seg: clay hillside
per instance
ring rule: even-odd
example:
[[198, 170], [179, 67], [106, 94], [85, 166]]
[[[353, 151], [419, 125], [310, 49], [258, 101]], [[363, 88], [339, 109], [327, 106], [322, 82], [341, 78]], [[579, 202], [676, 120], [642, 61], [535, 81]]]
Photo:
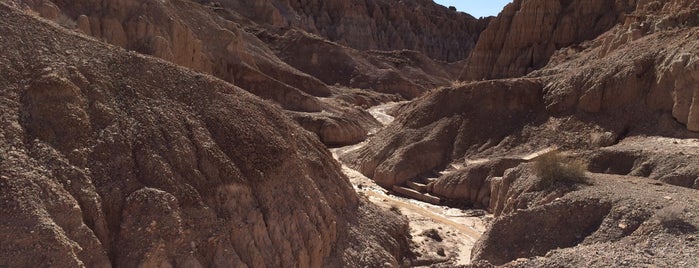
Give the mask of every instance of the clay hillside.
[[[501, 265], [520, 267], [565, 267], [670, 266], [693, 267], [699, 265], [696, 256], [699, 194], [698, 86], [699, 76], [699, 4], [695, 1], [525, 1], [513, 1], [483, 32], [461, 75], [463, 83], [438, 89], [400, 108], [396, 120], [358, 149], [343, 156], [343, 160], [385, 188], [426, 183], [422, 191], [438, 197], [486, 209], [496, 217], [474, 248], [471, 256], [476, 266]], [[495, 77], [506, 79], [468, 82]], [[535, 23], [543, 23], [544, 27], [530, 27]]]
[[[361, 141], [376, 124], [372, 117], [352, 105], [369, 105], [388, 100], [413, 98], [434, 87], [447, 85], [456, 78], [462, 63], [447, 63], [466, 59], [480, 32], [487, 26], [487, 19], [478, 20], [464, 13], [456, 12], [427, 1], [326, 1], [305, 2], [271, 1], [194, 1], [186, 0], [164, 1], [76, 1], [12, 0], [16, 6], [102, 41], [141, 53], [151, 55], [221, 78], [265, 99], [273, 100], [287, 110], [288, 114], [305, 128], [318, 134], [324, 143], [330, 145], [346, 145]], [[368, 49], [392, 49], [393, 52], [383, 53]], [[369, 94], [365, 89], [392, 95]]]
[[699, 3], [695, 0], [513, 0], [497, 17], [477, 18], [427, 0], [218, 0], [74, 0], [0, 0], [0, 263], [0, 267], [623, 267], [699, 267]]
[[400, 216], [381, 210], [359, 198], [329, 153], [313, 134], [304, 130], [284, 115], [282, 110], [224, 81], [162, 61], [101, 43], [26, 14], [5, 4], [0, 4], [1, 30], [2, 110], [0, 188], [0, 204], [3, 214], [0, 226], [0, 267], [111, 267], [173, 267], [270, 267], [373, 266], [399, 263], [406, 247], [405, 232], [408, 224]]

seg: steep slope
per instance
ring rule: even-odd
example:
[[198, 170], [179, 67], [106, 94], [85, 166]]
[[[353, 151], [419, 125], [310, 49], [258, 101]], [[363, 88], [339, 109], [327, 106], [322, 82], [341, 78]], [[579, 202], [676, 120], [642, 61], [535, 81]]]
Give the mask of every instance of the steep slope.
[[518, 77], [545, 66], [553, 53], [561, 48], [580, 43], [586, 40], [591, 40], [615, 26], [619, 22], [623, 20], [625, 15], [633, 11], [638, 1], [634, 0], [615, 1], [595, 0], [516, 0], [506, 6], [502, 12], [488, 26], [482, 33], [468, 59], [460, 79], [467, 81], [487, 79]]
[[[448, 64], [434, 61], [417, 52], [407, 50], [387, 52], [377, 51], [363, 52], [334, 43], [321, 38], [301, 31], [289, 30], [282, 36], [269, 36], [265, 39], [276, 52], [279, 57], [289, 64], [302, 71], [318, 78], [329, 85], [341, 85], [353, 88], [361, 88], [388, 94], [395, 94], [407, 99], [412, 99], [418, 97], [432, 88], [449, 85], [456, 77], [450, 70], [458, 68], [459, 64]], [[307, 55], [302, 58], [298, 55]]]
[[532, 171], [531, 165], [524, 165], [507, 171], [502, 179], [513, 182], [508, 189], [503, 189], [501, 198], [504, 208], [497, 211], [501, 216], [496, 219], [473, 248], [472, 259], [476, 267], [486, 267], [496, 265], [507, 267], [618, 267], [669, 266], [692, 267], [699, 265], [699, 260], [695, 257], [699, 250], [696, 244], [696, 236], [699, 225], [699, 218], [695, 216], [699, 206], [695, 190], [660, 184], [650, 183], [645, 178], [591, 174], [587, 185], [556, 185], [554, 190], [540, 187], [540, 180]]
[[[35, 10], [39, 15], [109, 43], [142, 53], [152, 55], [221, 78], [263, 98], [277, 102], [305, 128], [316, 133], [327, 145], [343, 145], [356, 143], [365, 139], [369, 130], [379, 124], [365, 112], [335, 99], [349, 100], [369, 97], [371, 104], [388, 97], [381, 94], [372, 94], [371, 91], [397, 94], [405, 98], [413, 98], [436, 86], [448, 85], [455, 77], [452, 65], [433, 60], [417, 52], [396, 53], [390, 57], [378, 56], [373, 52], [364, 52], [286, 28], [279, 30], [262, 21], [262, 26], [246, 18], [258, 16], [259, 9], [268, 6], [259, 1], [255, 2], [256, 8], [246, 7], [252, 3], [193, 1], [182, 0], [168, 1], [85, 1], [7, 0]], [[328, 75], [332, 69], [350, 72], [334, 72], [343, 79]], [[365, 21], [374, 23], [375, 18], [366, 16]], [[363, 89], [368, 92], [352, 90], [345, 87]], [[420, 3], [424, 5], [434, 7], [433, 3]], [[439, 14], [446, 12], [456, 13], [439, 9]], [[309, 52], [308, 48], [318, 49]], [[318, 14], [326, 11], [317, 10]]]
[[676, 0], [661, 5], [651, 2], [643, 5], [625, 22], [585, 45], [587, 49], [577, 53], [570, 53], [571, 48], [560, 51], [549, 66], [524, 78], [468, 83], [458, 87], [437, 90], [411, 103], [390, 127], [379, 133], [365, 146], [346, 158], [364, 174], [388, 185], [399, 183], [422, 174], [442, 169], [452, 162], [459, 163], [460, 159], [524, 154], [556, 144], [567, 149], [589, 149], [612, 145], [628, 136], [641, 135], [656, 135], [672, 137], [696, 137], [696, 90], [699, 55], [697, 2]]
[[[91, 1], [54, 1], [56, 9], [68, 20], [75, 20], [77, 29], [96, 38], [121, 47], [162, 58], [180, 65], [214, 75], [225, 80], [233, 82], [251, 92], [276, 101], [290, 109], [299, 109], [311, 111], [319, 109], [316, 101], [306, 94], [314, 96], [329, 96], [329, 90], [325, 85], [316, 79], [298, 71], [273, 56], [263, 43], [250, 34], [243, 31], [241, 27], [223, 19], [201, 5], [190, 1], [151, 1], [147, 2], [133, 1], [105, 1], [98, 3]], [[52, 5], [51, 1], [21, 1], [36, 9], [46, 5]], [[304, 101], [293, 101], [289, 98], [300, 98]]]
[[202, 1], [216, 3], [223, 7], [241, 11], [242, 15], [258, 23], [279, 29], [298, 27], [308, 32], [317, 34], [331, 40], [361, 50], [399, 50], [406, 49], [420, 51], [432, 58], [451, 62], [465, 59], [475, 44], [481, 31], [486, 27], [489, 19], [476, 19], [467, 14], [450, 10], [429, 0], [410, 0], [406, 1], [386, 0], [371, 1], [367, 0], [319, 0], [305, 1], [293, 0], [289, 1], [271, 0], [257, 1], [224, 0], [220, 1]]
[[[344, 160], [385, 187], [404, 184], [408, 180], [428, 183], [427, 192], [452, 201], [486, 208], [498, 216], [472, 252], [475, 266], [504, 265], [511, 267], [572, 266], [606, 267], [623, 265], [696, 266], [694, 241], [699, 224], [696, 220], [697, 162], [697, 89], [699, 70], [699, 2], [688, 0], [641, 1], [625, 19], [594, 39], [553, 53], [548, 65], [522, 78], [474, 82], [433, 91], [409, 104], [390, 126], [376, 135], [364, 146], [346, 155]], [[578, 158], [590, 171], [587, 184], [559, 183], [547, 186], [528, 162], [554, 147], [570, 158]], [[655, 246], [663, 244], [665, 249], [657, 251]], [[565, 179], [562, 173], [554, 179]]]
[[0, 60], [0, 126], [0, 239], [0, 266], [104, 267], [165, 266], [206, 267], [267, 267], [378, 266], [387, 263], [397, 266], [403, 248], [407, 225], [393, 213], [383, 212], [359, 199], [331, 155], [313, 135], [301, 129], [272, 105], [220, 80], [158, 60], [101, 43], [56, 27], [0, 3], [0, 47], [4, 52]]

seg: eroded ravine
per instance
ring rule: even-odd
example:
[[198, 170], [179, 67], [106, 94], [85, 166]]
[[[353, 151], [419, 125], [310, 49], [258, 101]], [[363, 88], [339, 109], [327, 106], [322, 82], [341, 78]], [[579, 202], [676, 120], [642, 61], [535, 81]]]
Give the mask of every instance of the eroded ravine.
[[[405, 215], [410, 220], [410, 231], [414, 245], [413, 250], [417, 256], [414, 266], [428, 266], [433, 263], [447, 262], [454, 265], [464, 265], [470, 263], [471, 250], [475, 242], [485, 230], [483, 221], [484, 213], [464, 210], [442, 206], [434, 205], [417, 200], [396, 196], [381, 187], [359, 172], [343, 164], [343, 172], [348, 176], [356, 191], [361, 195], [366, 197], [372, 202], [380, 206]], [[401, 104], [392, 102], [369, 108], [368, 112], [385, 126], [391, 123], [394, 118], [386, 112]], [[366, 143], [362, 142], [354, 145], [330, 149], [337, 160], [343, 155], [359, 148]], [[372, 129], [371, 134], [375, 133], [381, 129]]]

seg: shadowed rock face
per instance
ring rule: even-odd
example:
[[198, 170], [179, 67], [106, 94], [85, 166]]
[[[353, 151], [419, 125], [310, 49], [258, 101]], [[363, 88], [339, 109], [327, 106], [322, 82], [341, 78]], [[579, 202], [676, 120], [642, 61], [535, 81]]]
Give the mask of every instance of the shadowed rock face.
[[[363, 147], [346, 155], [344, 160], [385, 187], [430, 175], [449, 167], [448, 172], [426, 187], [433, 194], [486, 207], [498, 217], [474, 248], [472, 260], [487, 267], [491, 264], [524, 267], [651, 265], [663, 266], [677, 264], [697, 266], [696, 258], [682, 251], [695, 243], [697, 221], [696, 185], [696, 133], [693, 122], [696, 99], [696, 74], [699, 46], [699, 6], [696, 1], [675, 0], [671, 1], [639, 1], [631, 13], [591, 40], [552, 53], [548, 65], [521, 78], [473, 82], [433, 91], [404, 106], [394, 122], [376, 135]], [[546, 190], [531, 164], [522, 164], [523, 156], [553, 145], [587, 163], [590, 171], [613, 174], [586, 173], [590, 183], [560, 183]], [[659, 244], [668, 245], [662, 252], [653, 248]], [[575, 1], [555, 1], [572, 5]], [[538, 1], [521, 1], [522, 5]]]
[[367, 145], [344, 156], [343, 160], [353, 165], [358, 170], [384, 187], [401, 184], [410, 179], [434, 169], [444, 168], [451, 160], [462, 156], [475, 148], [495, 145], [511, 133], [521, 128], [525, 122], [534, 121], [543, 113], [544, 108], [541, 99], [541, 84], [533, 80], [520, 79], [514, 80], [474, 83], [459, 87], [438, 89], [406, 106], [406, 111], [397, 117], [395, 122], [370, 139]]
[[[569, 47], [556, 53], [550, 65], [523, 78], [474, 82], [448, 89], [436, 90], [410, 104], [391, 126], [379, 133], [364, 147], [348, 155], [346, 159], [366, 175], [387, 185], [404, 181], [463, 158], [504, 156], [531, 152], [554, 144], [571, 149], [588, 149], [611, 145], [627, 136], [640, 135], [657, 135], [673, 137], [693, 137], [696, 101], [696, 82], [699, 45], [697, 27], [697, 3], [677, 0], [651, 10], [646, 4], [642, 6], [624, 22], [587, 44], [583, 51], [571, 52]], [[635, 31], [642, 25], [655, 25], [641, 30]]]
[[[537, 186], [540, 179], [532, 173], [532, 165], [524, 164], [506, 171], [502, 179], [508, 181], [507, 186], [493, 195], [493, 200], [498, 200], [497, 213], [501, 213], [476, 244], [472, 254], [472, 262], [522, 267], [583, 266], [614, 266], [621, 265], [640, 266], [649, 264], [662, 266], [677, 262], [691, 266], [698, 265], [696, 258], [684, 250], [696, 252], [696, 247], [691, 246], [699, 222], [692, 214], [699, 206], [695, 198], [689, 197], [696, 195], [696, 190], [664, 185], [654, 185], [640, 178], [590, 174], [589, 184], [545, 189]], [[666, 247], [663, 251], [656, 248], [657, 243]]]
[[481, 31], [487, 26], [489, 19], [476, 19], [467, 14], [453, 11], [427, 0], [411, 0], [405, 1], [383, 0], [374, 1], [362, 0], [319, 0], [305, 1], [293, 0], [289, 1], [271, 0], [256, 1], [225, 0], [216, 2], [222, 6], [241, 11], [241, 14], [258, 23], [278, 28], [297, 27], [339, 43], [361, 50], [397, 50], [406, 49], [420, 51], [433, 58], [449, 62], [465, 59], [475, 44]]
[[616, 1], [596, 0], [572, 0], [568, 1], [554, 0], [516, 0], [510, 4], [492, 21], [481, 35], [475, 47], [469, 56], [466, 66], [461, 75], [461, 79], [465, 81], [515, 77], [521, 76], [545, 66], [553, 53], [557, 50], [587, 40], [591, 40], [615, 26], [622, 19], [624, 14], [634, 10], [637, 0]]
[[[155, 56], [177, 64], [219, 77], [266, 99], [273, 100], [289, 110], [314, 112], [322, 110], [320, 102], [314, 96], [330, 96], [330, 89], [320, 81], [293, 68], [277, 58], [266, 48], [265, 44], [253, 35], [243, 31], [241, 26], [224, 19], [205, 6], [191, 1], [109, 1], [100, 2], [88, 1], [54, 1], [55, 6], [67, 21], [74, 20], [78, 31], [104, 41], [128, 49]], [[36, 10], [41, 1], [23, 1]]]
[[387, 262], [396, 265], [405, 245], [400, 237], [408, 231], [405, 222], [360, 200], [328, 151], [311, 133], [304, 131], [269, 103], [223, 81], [144, 56], [106, 45], [38, 20], [0, 2], [0, 49], [7, 51], [0, 60], [0, 126], [0, 209], [4, 212], [0, 221], [0, 266], [104, 267], [167, 266], [202, 267], [268, 267], [379, 266]]
[[434, 61], [417, 52], [408, 50], [387, 52], [374, 51], [370, 52], [363, 52], [337, 44], [307, 33], [295, 30], [289, 30], [282, 36], [277, 36], [269, 41], [279, 57], [294, 67], [315, 77], [330, 85], [341, 85], [354, 88], [360, 88], [388, 94], [395, 94], [407, 99], [413, 99], [436, 87], [450, 85], [455, 77], [449, 70], [456, 69], [459, 64], [448, 64]]
[[[362, 141], [376, 122], [367, 113], [324, 98], [332, 98], [346, 93], [332, 85], [356, 88], [400, 95], [405, 98], [414, 98], [433, 87], [448, 85], [455, 76], [452, 65], [435, 61], [418, 52], [410, 51], [392, 53], [364, 52], [287, 28], [270, 27], [277, 22], [264, 19], [271, 2], [240, 2], [235, 1], [221, 2], [176, 0], [172, 1], [57, 1], [11, 0], [29, 7], [44, 17], [117, 46], [158, 57], [174, 63], [216, 76], [261, 97], [278, 103], [308, 130], [313, 131], [328, 145], [345, 145]], [[436, 8], [435, 14], [451, 14], [444, 23], [455, 23], [459, 18], [471, 16], [439, 8], [427, 2], [410, 5], [422, 13], [420, 6]], [[329, 4], [315, 3], [324, 7], [320, 10], [305, 10], [309, 17], [325, 12]], [[376, 24], [380, 18], [364, 17], [366, 23]], [[395, 17], [396, 23], [409, 24], [400, 17]], [[428, 17], [428, 21], [442, 21], [440, 17]], [[292, 17], [290, 7], [281, 12]], [[469, 29], [468, 38], [477, 38]], [[310, 8], [314, 3], [307, 3], [303, 6]], [[458, 45], [456, 41], [444, 41]], [[450, 34], [443, 38], [455, 37]], [[413, 34], [415, 38], [424, 36]], [[278, 3], [274, 7], [284, 6]]]

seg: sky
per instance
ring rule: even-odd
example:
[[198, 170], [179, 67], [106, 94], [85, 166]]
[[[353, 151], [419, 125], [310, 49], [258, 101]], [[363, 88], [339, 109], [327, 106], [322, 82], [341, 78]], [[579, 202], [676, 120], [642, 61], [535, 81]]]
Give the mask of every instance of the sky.
[[481, 17], [490, 16], [495, 16], [502, 10], [504, 6], [513, 1], [509, 0], [433, 0], [437, 3], [447, 7], [454, 6], [458, 9], [456, 10], [468, 13], [477, 18]]

